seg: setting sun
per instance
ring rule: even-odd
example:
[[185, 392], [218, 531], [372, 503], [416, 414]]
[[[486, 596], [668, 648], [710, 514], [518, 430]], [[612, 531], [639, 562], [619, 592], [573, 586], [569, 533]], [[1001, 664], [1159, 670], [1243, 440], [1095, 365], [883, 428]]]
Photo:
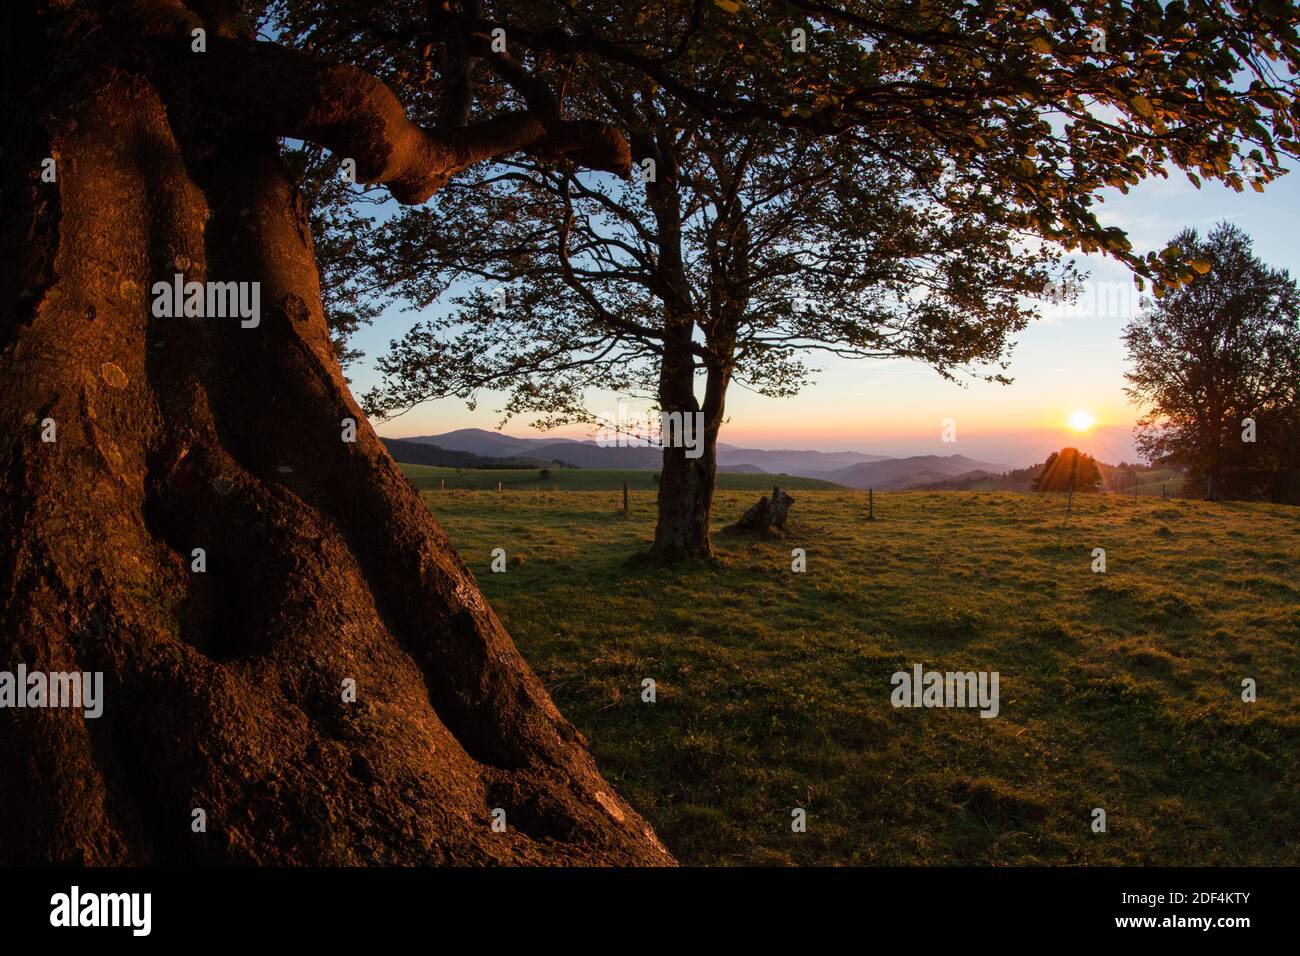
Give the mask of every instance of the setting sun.
[[1068, 425], [1073, 431], [1082, 433], [1090, 430], [1096, 423], [1095, 417], [1091, 412], [1081, 409], [1072, 413], [1067, 420]]

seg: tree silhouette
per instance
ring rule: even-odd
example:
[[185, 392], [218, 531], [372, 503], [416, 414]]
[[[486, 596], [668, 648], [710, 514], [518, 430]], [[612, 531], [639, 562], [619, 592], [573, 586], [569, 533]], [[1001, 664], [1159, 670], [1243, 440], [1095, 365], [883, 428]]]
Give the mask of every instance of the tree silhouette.
[[[591, 181], [521, 161], [502, 163], [454, 192], [461, 214], [448, 218], [436, 207], [411, 211], [390, 220], [371, 237], [371, 285], [397, 289], [420, 304], [432, 304], [431, 293], [468, 272], [481, 280], [458, 299], [460, 308], [415, 326], [378, 362], [385, 380], [365, 397], [368, 411], [398, 413], [430, 399], [454, 394], [471, 400], [479, 388], [511, 388], [509, 413], [533, 412], [547, 425], [593, 421], [587, 390], [629, 391], [648, 397], [660, 408], [700, 414], [703, 428], [701, 455], [666, 446], [654, 554], [659, 560], [707, 556], [718, 436], [732, 382], [771, 397], [794, 395], [809, 377], [807, 355], [864, 358], [904, 357], [926, 362], [950, 379], [980, 363], [994, 364], [987, 377], [997, 380], [1013, 335], [1030, 321], [1024, 299], [1040, 295], [1052, 274], [1053, 253], [1018, 249], [1018, 235], [992, 206], [957, 217], [934, 212], [929, 181], [847, 147], [768, 130], [695, 130], [688, 136], [676, 135], [685, 118], [666, 115], [672, 105], [643, 96], [620, 113], [630, 125], [653, 129], [655, 182]], [[427, 239], [447, 219], [466, 224], [451, 242], [445, 224], [436, 244]]]
[[1211, 498], [1268, 495], [1277, 500], [1300, 500], [1300, 402], [1296, 399], [1300, 375], [1300, 292], [1287, 271], [1270, 268], [1253, 255], [1250, 240], [1238, 227], [1222, 222], [1202, 240], [1195, 230], [1183, 230], [1170, 244], [1176, 255], [1194, 257], [1200, 273], [1193, 281], [1145, 303], [1144, 311], [1125, 328], [1130, 363], [1128, 394], [1148, 409], [1138, 423], [1137, 445], [1148, 458], [1169, 461], [1187, 468], [1183, 494]]
[[1037, 492], [1060, 492], [1095, 493], [1102, 489], [1102, 478], [1094, 458], [1072, 447], [1068, 447], [1050, 455], [1032, 483], [1032, 489]]

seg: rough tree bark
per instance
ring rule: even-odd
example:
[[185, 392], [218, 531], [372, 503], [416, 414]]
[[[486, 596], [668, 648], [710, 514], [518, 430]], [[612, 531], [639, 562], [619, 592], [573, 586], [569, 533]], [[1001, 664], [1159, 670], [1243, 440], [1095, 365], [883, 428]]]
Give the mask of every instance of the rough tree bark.
[[[10, 137], [2, 168], [4, 285], [0, 290], [0, 541], [0, 668], [105, 673], [104, 716], [48, 709], [0, 711], [0, 863], [672, 863], [650, 828], [601, 778], [580, 734], [556, 711], [434, 520], [375, 437], [348, 391], [330, 347], [305, 213], [277, 154], [276, 135], [302, 136], [356, 159], [360, 179], [385, 182], [402, 202], [422, 200], [465, 164], [520, 148], [621, 171], [629, 162], [623, 141], [605, 128], [518, 116], [442, 134], [413, 127], [390, 92], [371, 77], [250, 41], [244, 26], [210, 12], [218, 3], [42, 1], [3, 12], [3, 96]], [[187, 280], [260, 282], [261, 324], [243, 329], [238, 319], [152, 317], [150, 288], [180, 271]], [[207, 29], [207, 53], [191, 52], [191, 29]], [[44, 158], [56, 160], [56, 182], [39, 180]], [[206, 550], [206, 573], [191, 571], [193, 548]], [[492, 832], [491, 812], [505, 808], [507, 832]], [[193, 808], [207, 811], [207, 832], [191, 829]], [[356, 442], [342, 441], [342, 419], [356, 420]], [[344, 679], [357, 681], [357, 703], [343, 702]], [[57, 441], [42, 441], [47, 419], [55, 422]]]

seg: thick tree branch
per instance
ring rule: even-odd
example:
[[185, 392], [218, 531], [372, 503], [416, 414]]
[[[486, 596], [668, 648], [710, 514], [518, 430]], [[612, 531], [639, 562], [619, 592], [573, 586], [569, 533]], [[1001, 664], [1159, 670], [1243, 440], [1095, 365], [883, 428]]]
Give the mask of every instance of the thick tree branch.
[[581, 166], [628, 176], [632, 159], [624, 136], [611, 125], [590, 121], [567, 121], [529, 111], [509, 113], [466, 127], [425, 129], [411, 122], [394, 93], [383, 83], [364, 71], [348, 66], [337, 66], [274, 44], [213, 37], [201, 63], [218, 75], [205, 78], [225, 93], [225, 102], [235, 123], [317, 143], [342, 158], [354, 159], [358, 182], [382, 182], [398, 201], [408, 205], [425, 201], [458, 172], [481, 161], [522, 151], [547, 160], [567, 159]]

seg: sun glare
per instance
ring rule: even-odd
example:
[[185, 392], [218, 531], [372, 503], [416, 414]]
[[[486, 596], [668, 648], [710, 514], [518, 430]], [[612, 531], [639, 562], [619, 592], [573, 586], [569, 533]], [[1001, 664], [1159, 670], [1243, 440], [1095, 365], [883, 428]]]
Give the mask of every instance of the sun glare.
[[1071, 429], [1076, 432], [1083, 433], [1088, 431], [1096, 424], [1096, 420], [1093, 414], [1086, 410], [1080, 409], [1072, 413], [1068, 419], [1068, 424]]

